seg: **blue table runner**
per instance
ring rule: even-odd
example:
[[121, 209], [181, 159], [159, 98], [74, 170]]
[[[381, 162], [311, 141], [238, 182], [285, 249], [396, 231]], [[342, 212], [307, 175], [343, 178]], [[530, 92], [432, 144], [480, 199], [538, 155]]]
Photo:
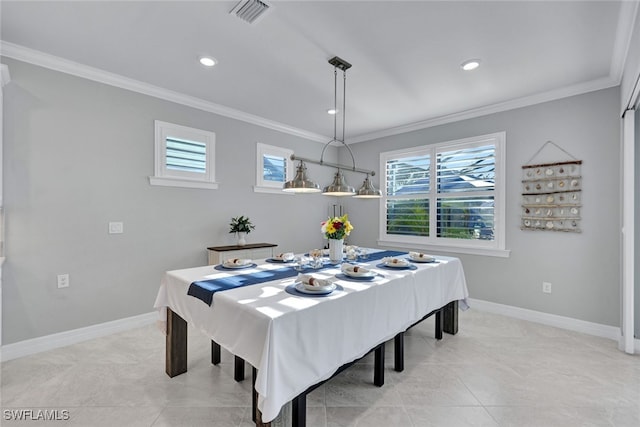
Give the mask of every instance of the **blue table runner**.
[[[210, 306], [215, 292], [227, 290], [296, 276], [300, 273], [310, 273], [336, 267], [335, 265], [325, 264], [325, 266], [319, 269], [307, 268], [300, 272], [292, 266], [285, 267], [272, 270], [262, 270], [244, 274], [238, 274], [226, 277], [206, 280], [196, 281], [190, 284], [187, 294], [196, 297], [205, 303]], [[367, 261], [374, 260], [406, 254], [406, 252], [396, 251], [382, 251], [369, 254]]]

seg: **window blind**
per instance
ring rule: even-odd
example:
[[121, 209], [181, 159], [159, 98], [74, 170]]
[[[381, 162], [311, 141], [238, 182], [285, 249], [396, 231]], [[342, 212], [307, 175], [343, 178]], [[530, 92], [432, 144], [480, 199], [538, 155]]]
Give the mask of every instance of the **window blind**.
[[171, 137], [166, 137], [166, 168], [168, 169], [191, 172], [206, 174], [206, 143], [185, 140]]

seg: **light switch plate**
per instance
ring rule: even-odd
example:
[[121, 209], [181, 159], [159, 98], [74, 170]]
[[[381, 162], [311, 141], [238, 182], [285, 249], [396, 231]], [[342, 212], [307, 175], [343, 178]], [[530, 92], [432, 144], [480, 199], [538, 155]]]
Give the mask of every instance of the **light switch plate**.
[[122, 234], [123, 232], [123, 222], [109, 222], [109, 234]]
[[57, 276], [57, 284], [58, 288], [64, 288], [69, 287], [69, 274], [61, 274]]

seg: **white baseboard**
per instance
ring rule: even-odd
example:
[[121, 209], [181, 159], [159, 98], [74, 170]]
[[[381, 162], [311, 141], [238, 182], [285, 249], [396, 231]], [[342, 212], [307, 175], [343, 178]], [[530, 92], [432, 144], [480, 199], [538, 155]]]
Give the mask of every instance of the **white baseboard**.
[[[478, 310], [520, 319], [573, 331], [610, 339], [617, 341], [621, 334], [621, 329], [617, 327], [600, 324], [567, 317], [511, 306], [480, 300], [468, 298], [470, 308]], [[638, 343], [640, 340], [636, 340], [636, 352], [638, 349]]]
[[104, 336], [154, 323], [158, 320], [158, 312], [154, 311], [149, 313], [81, 328], [22, 341], [6, 345], [0, 347], [0, 361], [5, 361], [46, 351], [66, 346]]

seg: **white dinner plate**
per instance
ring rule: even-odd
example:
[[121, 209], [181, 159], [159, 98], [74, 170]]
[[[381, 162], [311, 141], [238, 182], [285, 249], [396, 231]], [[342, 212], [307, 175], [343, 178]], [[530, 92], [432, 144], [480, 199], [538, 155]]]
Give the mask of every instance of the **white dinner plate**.
[[250, 263], [242, 265], [230, 264], [224, 263], [221, 265], [225, 268], [234, 269], [239, 269], [246, 268], [250, 267], [254, 265], [253, 263]]
[[410, 266], [410, 265], [408, 262], [404, 261], [405, 262], [397, 263], [386, 262], [383, 264], [387, 267], [392, 268], [406, 268]]
[[287, 259], [287, 260], [280, 258], [275, 257], [271, 258], [267, 258], [267, 261], [279, 263], [291, 263], [295, 261], [295, 259]]
[[341, 272], [350, 277], [359, 278], [373, 277], [377, 273], [375, 273], [371, 271], [367, 271], [366, 273], [352, 272], [348, 270], [345, 270]]
[[315, 289], [313, 290], [308, 288], [305, 284], [301, 282], [297, 282], [295, 285], [295, 289], [300, 292], [302, 293], [311, 294], [327, 294], [332, 292], [336, 289], [336, 285], [332, 283], [330, 285], [323, 287], [319, 289]]
[[424, 258], [417, 258], [409, 256], [409, 259], [414, 262], [423, 263], [431, 263], [436, 262], [436, 259], [434, 257]]

